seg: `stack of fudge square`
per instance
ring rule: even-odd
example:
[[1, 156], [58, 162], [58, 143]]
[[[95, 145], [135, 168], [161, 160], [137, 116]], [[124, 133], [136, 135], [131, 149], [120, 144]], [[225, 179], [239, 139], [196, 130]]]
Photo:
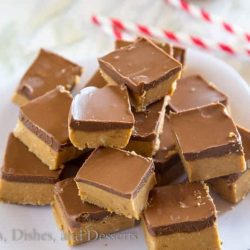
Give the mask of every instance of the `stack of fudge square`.
[[117, 41], [115, 50], [98, 59], [99, 69], [78, 93], [73, 96], [71, 92], [80, 78], [82, 71], [81, 67], [49, 51], [41, 50], [37, 58], [24, 75], [13, 97], [13, 101], [20, 107], [19, 118], [15, 129], [9, 136], [3, 165], [1, 171], [1, 185], [0, 196], [2, 201], [17, 204], [42, 205], [51, 205], [57, 223], [70, 245], [77, 245], [96, 238], [96, 234], [101, 235], [109, 234], [136, 226], [140, 220], [144, 231], [148, 249], [154, 250], [163, 249], [185, 250], [222, 249], [216, 225], [217, 214], [215, 206], [209, 192], [209, 186], [223, 198], [232, 203], [238, 203], [250, 190], [250, 171], [245, 167], [250, 159], [250, 132], [234, 123], [231, 117], [227, 96], [199, 75], [183, 76], [185, 69], [185, 50], [181, 48], [143, 38], [139, 38], [134, 41]]

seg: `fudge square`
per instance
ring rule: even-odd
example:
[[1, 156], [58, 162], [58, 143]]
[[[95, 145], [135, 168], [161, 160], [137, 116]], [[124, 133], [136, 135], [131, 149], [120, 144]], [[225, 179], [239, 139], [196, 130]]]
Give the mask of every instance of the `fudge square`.
[[250, 190], [250, 135], [250, 131], [244, 128], [237, 126], [239, 132], [241, 136], [244, 152], [247, 168], [247, 170], [241, 173], [237, 173], [226, 176], [221, 177], [210, 180], [208, 182], [212, 189], [217, 193], [223, 198], [228, 201], [232, 203], [237, 203], [243, 199]]
[[85, 162], [75, 178], [80, 194], [82, 200], [106, 209], [117, 214], [123, 215], [129, 218], [134, 218], [139, 219], [142, 211], [147, 205], [148, 194], [155, 184], [154, 166], [152, 160], [123, 150], [107, 148], [100, 148], [95, 150]]
[[171, 127], [175, 135], [176, 142], [179, 153], [182, 158], [183, 163], [189, 179], [189, 181], [193, 181], [206, 180], [239, 172], [243, 172], [246, 168], [244, 156], [241, 142], [241, 138], [234, 123], [228, 113], [225, 106], [218, 103], [178, 113], [170, 113], [170, 121]]
[[75, 148], [70, 142], [68, 134], [68, 116], [72, 98], [69, 92], [64, 89], [64, 87], [60, 86], [55, 89], [31, 101], [20, 108], [20, 113], [18, 122], [14, 132], [14, 135], [22, 141], [29, 149], [32, 152], [44, 163], [48, 166], [50, 170], [54, 170], [60, 168], [61, 164], [70, 160], [78, 157], [82, 152]]
[[53, 199], [53, 192], [54, 184], [60, 180], [61, 170], [50, 171], [47, 166], [40, 161], [35, 155], [28, 150], [28, 148], [11, 133], [9, 136], [6, 151], [3, 165], [1, 171], [1, 180], [0, 199], [5, 202], [12, 203], [20, 204], [41, 205], [49, 205]]
[[159, 146], [159, 136], [162, 131], [164, 123], [165, 110], [167, 103], [167, 97], [163, 98], [163, 99], [148, 106], [146, 111], [137, 112], [133, 112], [135, 120], [134, 128], [128, 144], [126, 150], [130, 151], [134, 151], [138, 154], [142, 155], [146, 157], [151, 157], [158, 150]]
[[116, 86], [106, 86], [102, 88], [90, 87], [82, 89], [80, 93], [74, 97], [69, 117], [69, 137], [74, 146], [80, 149], [89, 148], [96, 148], [100, 146], [123, 148], [128, 144], [132, 131], [134, 123], [134, 119], [130, 105], [126, 87]]
[[64, 236], [67, 241], [69, 245], [76, 245], [93, 240], [98, 239], [98, 236], [110, 234], [119, 231], [133, 227], [135, 224], [135, 220], [111, 213], [104, 209], [88, 203], [81, 201], [76, 184], [72, 177], [59, 182], [55, 185], [54, 192], [54, 199], [52, 205], [52, 210], [55, 218], [59, 228], [64, 231]]
[[142, 223], [144, 230], [146, 241], [150, 250], [165, 250], [169, 249], [180, 250], [217, 250], [221, 249], [219, 237], [217, 230], [216, 219], [216, 209], [210, 196], [208, 186], [201, 183], [182, 183], [182, 184], [163, 186], [154, 188], [150, 193], [149, 202], [149, 206], [144, 210], [142, 218]]
[[151, 41], [144, 38], [138, 38], [135, 42], [130, 45], [118, 49], [99, 59], [100, 71], [108, 83], [124, 84], [128, 87], [134, 104], [137, 111], [145, 110], [146, 106], [162, 98], [167, 95], [172, 95], [176, 85], [176, 80], [181, 76], [181, 64], [165, 52]]
[[227, 106], [228, 102], [227, 96], [220, 91], [212, 84], [206, 81], [205, 79], [198, 75], [193, 75], [180, 79], [177, 84], [177, 87], [173, 95], [169, 101], [169, 106], [172, 111], [179, 112], [199, 107], [208, 105], [214, 103], [220, 103]]
[[159, 186], [167, 185], [168, 184], [180, 177], [184, 174], [184, 168], [176, 148], [174, 136], [171, 129], [168, 115], [165, 115], [164, 120], [164, 124], [162, 133], [160, 135], [160, 145], [159, 149], [153, 157], [155, 168], [155, 172], [157, 184]]
[[62, 85], [69, 91], [73, 89], [75, 85], [79, 80], [83, 70], [80, 66], [56, 54], [43, 49], [41, 49], [37, 57], [22, 78], [13, 97], [13, 102], [20, 106], [23, 105], [53, 89], [58, 85]]

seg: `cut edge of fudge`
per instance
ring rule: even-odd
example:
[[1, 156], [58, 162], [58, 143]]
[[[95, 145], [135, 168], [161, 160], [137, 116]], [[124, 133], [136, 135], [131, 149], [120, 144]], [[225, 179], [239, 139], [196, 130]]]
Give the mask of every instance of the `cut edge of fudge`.
[[[148, 193], [153, 187], [156, 184], [154, 172], [154, 166], [153, 161], [136, 154], [137, 153], [116, 149], [100, 148], [95, 150], [82, 167], [75, 178], [80, 194], [82, 200], [106, 209], [112, 212], [131, 218], [133, 217], [138, 219], [143, 209], [147, 204]], [[112, 165], [102, 165], [106, 163], [107, 157], [113, 158]], [[100, 172], [100, 166], [103, 174], [98, 176], [96, 171]], [[108, 177], [104, 179], [105, 176], [110, 176], [114, 174], [113, 178]], [[131, 179], [132, 170], [134, 172], [133, 179]], [[122, 166], [116, 166], [120, 161]], [[128, 162], [124, 162], [128, 156]], [[130, 182], [127, 182], [128, 178], [130, 178]], [[117, 163], [116, 165], [114, 162], [114, 158]], [[130, 171], [127, 167], [132, 168]], [[95, 167], [90, 167], [94, 164]]]

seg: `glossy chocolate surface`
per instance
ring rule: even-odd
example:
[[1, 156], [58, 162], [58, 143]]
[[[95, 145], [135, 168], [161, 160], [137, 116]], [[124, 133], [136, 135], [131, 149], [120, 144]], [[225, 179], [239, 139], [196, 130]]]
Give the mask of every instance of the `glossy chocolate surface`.
[[63, 86], [58, 86], [57, 88], [31, 101], [25, 105], [20, 108], [20, 114], [19, 118], [22, 123], [32, 132], [43, 141], [56, 151], [61, 151], [64, 147], [73, 145], [69, 142], [68, 129], [68, 116], [72, 99], [72, 98], [69, 92], [65, 90]]
[[207, 105], [214, 103], [221, 103], [227, 106], [227, 96], [221, 92], [208, 82], [199, 75], [193, 75], [180, 79], [177, 83], [177, 87], [174, 93], [169, 102], [169, 106], [174, 112], [179, 112]]
[[81, 75], [82, 71], [81, 67], [74, 63], [54, 53], [41, 49], [37, 57], [25, 74], [21, 80], [17, 90], [18, 93], [23, 95], [30, 100], [42, 95], [59, 85], [63, 85], [67, 90], [72, 90], [76, 82], [76, 77]]

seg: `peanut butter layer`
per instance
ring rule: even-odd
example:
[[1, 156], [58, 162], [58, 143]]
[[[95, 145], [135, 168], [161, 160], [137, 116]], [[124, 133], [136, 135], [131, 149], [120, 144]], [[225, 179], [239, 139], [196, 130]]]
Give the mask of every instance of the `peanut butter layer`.
[[214, 103], [221, 103], [225, 105], [229, 104], [227, 96], [220, 91], [213, 85], [205, 80], [205, 79], [198, 75], [191, 75], [193, 76], [186, 77], [182, 79], [177, 82], [177, 87], [174, 93], [169, 102], [169, 106], [173, 111], [178, 112], [184, 111], [190, 109], [196, 108]]
[[97, 70], [87, 83], [86, 83], [84, 87], [88, 87], [92, 86], [96, 87], [101, 88], [107, 85], [108, 84], [104, 79], [101, 74], [99, 70]]
[[135, 197], [141, 189], [147, 180], [152, 174], [154, 170], [154, 166], [152, 160], [148, 159], [132, 153], [125, 151], [116, 149], [104, 148], [99, 148], [94, 151], [83, 165], [77, 174], [75, 181], [85, 183], [99, 188], [115, 194], [122, 197], [128, 198]]
[[20, 114], [19, 118], [23, 125], [28, 129], [40, 139], [51, 147], [55, 151], [59, 151], [68, 146], [72, 146], [69, 139], [68, 132], [68, 115], [70, 107], [72, 100], [70, 93], [65, 90], [63, 86], [58, 86], [57, 88], [51, 91], [40, 97], [33, 100], [20, 108]]
[[119, 129], [132, 129], [134, 122], [134, 118], [131, 109], [126, 88], [118, 86], [106, 86], [100, 89], [95, 87], [89, 87], [82, 89], [80, 93], [74, 97], [71, 108], [70, 119], [70, 127], [75, 130], [94, 131], [110, 130]]
[[48, 184], [52, 184], [58, 182], [60, 177], [61, 171], [62, 170], [50, 171], [47, 166], [40, 161], [34, 154], [29, 151], [27, 147], [16, 138], [15, 138], [13, 134], [10, 134], [6, 150], [3, 167], [1, 171], [2, 175], [2, 179], [9, 181], [18, 182], [41, 183]]
[[166, 101], [167, 100], [163, 99], [159, 101], [148, 106], [146, 111], [138, 112], [133, 112], [135, 120], [134, 128], [132, 134], [131, 139], [133, 140], [146, 141], [154, 141], [157, 137], [159, 133], [160, 132], [158, 128], [160, 124], [160, 119], [165, 111]]
[[211, 227], [215, 224], [216, 218], [216, 210], [211, 197], [210, 198], [208, 188], [206, 185], [199, 183], [185, 183], [181, 184], [154, 188], [151, 192], [149, 200], [149, 205], [144, 212], [144, 221], [148, 231], [151, 235], [156, 236], [168, 235], [176, 233], [188, 233], [200, 231], [206, 228]]
[[60, 206], [63, 211], [66, 218], [71, 227], [79, 227], [82, 223], [92, 221], [97, 221], [113, 214], [104, 209], [88, 203], [81, 201], [75, 181], [71, 178], [69, 178], [59, 182], [55, 185], [54, 192], [55, 197], [59, 202]]
[[58, 55], [48, 51], [41, 49], [38, 56], [22, 78], [17, 90], [18, 93], [25, 96], [27, 99], [31, 100], [40, 96], [44, 94], [49, 91], [53, 90], [57, 85], [63, 85], [66, 89], [71, 90], [74, 86], [76, 82], [76, 78], [81, 76], [82, 71], [81, 67]]
[[154, 88], [165, 80], [176, 74], [181, 71], [181, 64], [177, 61], [171, 57], [151, 41], [144, 38], [138, 38], [135, 42], [130, 45], [121, 48], [114, 51], [103, 57], [98, 59], [101, 70], [105, 72], [108, 76], [118, 83], [127, 85], [129, 89], [138, 94], [142, 95], [146, 91], [152, 88]]
[[207, 106], [178, 113], [170, 113], [170, 123], [175, 135], [181, 153], [187, 161], [193, 161], [199, 159], [213, 157], [217, 157], [234, 154], [242, 156], [243, 152], [240, 136], [234, 123], [228, 113], [225, 107], [221, 104], [212, 104]]

